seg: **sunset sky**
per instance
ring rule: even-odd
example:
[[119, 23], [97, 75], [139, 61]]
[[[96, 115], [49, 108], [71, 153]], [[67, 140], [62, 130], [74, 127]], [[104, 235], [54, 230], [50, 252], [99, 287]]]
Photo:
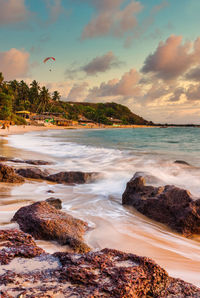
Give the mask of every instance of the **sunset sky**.
[[[52, 0], [0, 0], [0, 70], [4, 76], [5, 80], [23, 79], [29, 83], [34, 79], [47, 86], [50, 91], [58, 90], [61, 94], [63, 100], [77, 101], [106, 102], [112, 101], [126, 105], [134, 112], [148, 120], [165, 123], [200, 123], [200, 16], [200, 0]], [[56, 61], [44, 64], [43, 59], [49, 56], [55, 57]]]

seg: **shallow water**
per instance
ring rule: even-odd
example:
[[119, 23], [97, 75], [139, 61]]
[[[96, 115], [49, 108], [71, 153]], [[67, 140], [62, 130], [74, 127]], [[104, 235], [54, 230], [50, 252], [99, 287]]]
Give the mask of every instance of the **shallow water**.
[[[190, 190], [194, 197], [200, 197], [200, 157], [199, 152], [200, 130], [196, 128], [169, 128], [165, 129], [153, 128], [140, 128], [138, 129], [86, 130], [36, 132], [23, 135], [15, 135], [7, 137], [8, 144], [1, 147], [9, 148], [9, 151], [4, 149], [8, 154], [23, 158], [41, 158], [55, 161], [55, 165], [42, 167], [54, 172], [64, 170], [98, 171], [102, 174], [99, 180], [91, 184], [72, 186], [49, 184], [45, 182], [32, 182], [6, 189], [2, 192], [1, 199], [0, 223], [3, 228], [14, 226], [9, 222], [15, 211], [25, 204], [52, 196], [62, 198], [64, 210], [79, 218], [86, 220], [93, 229], [85, 236], [89, 245], [96, 249], [107, 247], [134, 253], [152, 258], [169, 272], [173, 276], [179, 277], [200, 286], [200, 238], [187, 239], [173, 232], [161, 224], [150, 220], [137, 212], [132, 208], [128, 208], [121, 205], [121, 197], [128, 181], [136, 171], [148, 172], [150, 176], [147, 182], [156, 185], [172, 184]], [[55, 243], [51, 244], [39, 241], [40, 245], [51, 252], [58, 248]], [[175, 164], [174, 160], [183, 160], [191, 164], [191, 166]], [[54, 190], [54, 194], [47, 194], [48, 189]]]

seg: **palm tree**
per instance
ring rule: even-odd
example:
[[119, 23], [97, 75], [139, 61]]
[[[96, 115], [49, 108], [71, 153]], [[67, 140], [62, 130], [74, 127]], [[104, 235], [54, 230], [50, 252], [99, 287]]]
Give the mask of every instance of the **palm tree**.
[[61, 97], [60, 93], [58, 91], [54, 91], [53, 94], [52, 100], [53, 99], [55, 101], [59, 101]]
[[46, 111], [48, 106], [50, 102], [50, 95], [49, 90], [45, 87], [43, 86], [40, 93], [39, 98], [40, 102], [38, 107], [37, 112], [44, 112]]
[[0, 86], [4, 80], [4, 78], [2, 72], [0, 72]]
[[31, 86], [29, 90], [30, 95], [30, 99], [29, 99], [31, 103], [32, 104], [33, 104], [37, 105], [39, 101], [39, 93], [41, 89], [38, 82], [35, 80], [34, 79], [30, 85]]

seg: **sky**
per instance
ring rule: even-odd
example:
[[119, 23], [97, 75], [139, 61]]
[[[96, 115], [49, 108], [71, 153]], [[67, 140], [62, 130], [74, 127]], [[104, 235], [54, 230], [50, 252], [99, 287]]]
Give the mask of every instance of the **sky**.
[[[50, 92], [58, 89], [64, 101], [107, 102], [116, 102], [127, 106], [135, 113], [156, 123], [200, 124], [200, 20], [199, 16], [200, 6], [200, 0], [77, 0], [0, 0], [0, 70], [7, 81], [15, 79], [20, 80], [25, 80], [28, 84], [35, 79], [42, 85], [46, 86]], [[42, 62], [47, 57], [55, 57], [55, 61]]]

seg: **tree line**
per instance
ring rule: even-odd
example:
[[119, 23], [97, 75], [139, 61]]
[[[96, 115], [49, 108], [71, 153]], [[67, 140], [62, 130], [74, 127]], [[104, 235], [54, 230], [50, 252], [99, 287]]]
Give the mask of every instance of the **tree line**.
[[32, 113], [41, 114], [45, 112], [54, 113], [60, 113], [63, 118], [74, 120], [78, 120], [81, 115], [97, 123], [108, 124], [112, 124], [111, 119], [118, 119], [124, 124], [152, 124], [141, 117], [131, 112], [126, 106], [112, 102], [113, 103], [102, 103], [70, 102], [62, 101], [59, 92], [55, 90], [52, 94], [45, 86], [41, 87], [39, 83], [35, 80], [32, 81], [29, 86], [24, 80], [19, 81], [15, 80], [9, 81], [5, 81], [2, 73], [0, 71], [0, 120], [10, 120], [17, 124], [24, 124], [25, 120], [16, 114], [16, 112], [25, 110]]

